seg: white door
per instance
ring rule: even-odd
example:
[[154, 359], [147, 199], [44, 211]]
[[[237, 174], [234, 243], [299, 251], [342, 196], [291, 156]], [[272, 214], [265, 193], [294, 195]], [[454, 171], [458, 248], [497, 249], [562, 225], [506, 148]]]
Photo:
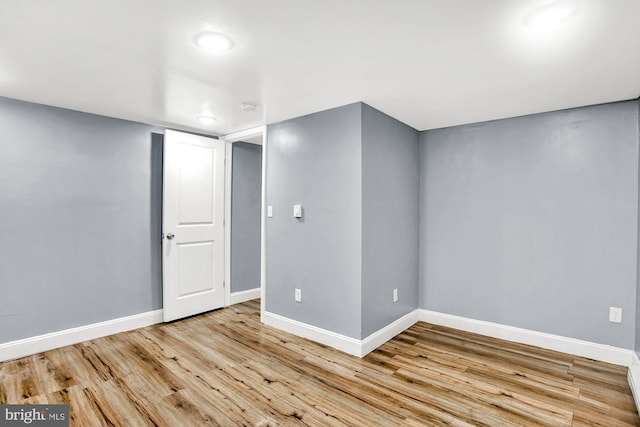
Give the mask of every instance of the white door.
[[165, 322], [200, 313], [224, 306], [224, 185], [225, 174], [224, 170], [225, 142], [214, 139], [169, 130], [165, 132], [164, 147], [163, 244], [163, 310]]

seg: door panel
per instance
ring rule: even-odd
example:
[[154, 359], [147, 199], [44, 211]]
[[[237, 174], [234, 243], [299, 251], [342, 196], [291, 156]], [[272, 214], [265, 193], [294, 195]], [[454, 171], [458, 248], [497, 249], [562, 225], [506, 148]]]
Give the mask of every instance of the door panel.
[[216, 195], [213, 189], [214, 185], [215, 159], [216, 151], [206, 147], [190, 145], [186, 143], [180, 143], [179, 174], [179, 188], [177, 193], [179, 206], [178, 225], [214, 224], [214, 201], [211, 197]]
[[214, 263], [209, 262], [215, 257], [214, 242], [209, 242], [178, 244], [177, 247], [179, 286], [178, 298], [182, 298], [191, 296], [195, 294], [214, 290], [213, 285], [215, 277], [215, 268]]
[[166, 131], [165, 136], [163, 221], [163, 230], [165, 237], [163, 241], [163, 303], [164, 321], [170, 321], [224, 306], [224, 231], [223, 226], [224, 204], [224, 161], [225, 143], [219, 140], [172, 131]]

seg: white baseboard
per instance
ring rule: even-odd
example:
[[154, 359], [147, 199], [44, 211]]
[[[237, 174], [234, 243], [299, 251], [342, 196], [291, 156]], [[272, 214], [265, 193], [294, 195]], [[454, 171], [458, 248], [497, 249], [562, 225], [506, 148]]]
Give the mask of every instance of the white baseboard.
[[344, 335], [339, 334], [311, 325], [294, 320], [272, 313], [264, 311], [261, 317], [262, 322], [268, 325], [307, 339], [335, 348], [349, 354], [360, 357], [361, 341]]
[[628, 381], [636, 406], [637, 411], [640, 415], [640, 360], [635, 350], [632, 355], [632, 363], [628, 370]]
[[419, 310], [417, 309], [410, 312], [388, 325], [365, 338], [361, 343], [361, 352], [360, 357], [364, 356], [377, 348], [397, 335], [409, 328], [419, 320]]
[[311, 325], [287, 318], [276, 314], [264, 311], [261, 317], [262, 322], [268, 325], [334, 348], [361, 358], [396, 335], [402, 332], [418, 321], [418, 310], [414, 310], [364, 339], [360, 340], [330, 331]]
[[635, 352], [631, 350], [555, 335], [509, 326], [422, 309], [419, 315], [419, 320], [429, 323], [445, 326], [469, 332], [476, 333], [492, 337], [557, 351], [628, 367], [632, 362], [632, 356]]
[[232, 305], [255, 299], [261, 298], [261, 289], [262, 288], [258, 287], [253, 289], [243, 291], [235, 292], [230, 294], [230, 305]]
[[0, 344], [0, 362], [14, 359], [35, 354], [78, 343], [158, 323], [163, 322], [162, 310], [148, 312], [134, 315], [60, 331]]

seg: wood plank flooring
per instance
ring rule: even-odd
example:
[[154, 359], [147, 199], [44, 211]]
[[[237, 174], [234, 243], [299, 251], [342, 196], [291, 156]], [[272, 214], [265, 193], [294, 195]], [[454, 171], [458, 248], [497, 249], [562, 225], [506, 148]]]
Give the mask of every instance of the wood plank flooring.
[[0, 403], [70, 403], [72, 426], [197, 426], [208, 425], [235, 426], [448, 426], [640, 426], [639, 420], [627, 382], [625, 368], [524, 345], [520, 345], [420, 322], [361, 360], [259, 323], [259, 301], [253, 301], [169, 324], [156, 325], [0, 364]]

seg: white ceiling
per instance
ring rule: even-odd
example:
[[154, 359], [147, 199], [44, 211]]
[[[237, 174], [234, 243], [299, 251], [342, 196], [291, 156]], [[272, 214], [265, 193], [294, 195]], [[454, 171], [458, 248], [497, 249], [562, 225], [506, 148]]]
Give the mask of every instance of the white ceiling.
[[[358, 101], [365, 102], [419, 130], [428, 129], [639, 97], [640, 93], [640, 0], [575, 0], [581, 8], [574, 18], [551, 30], [533, 29], [524, 24], [526, 15], [549, 0], [204, 0], [0, 0], [0, 96], [8, 97], [187, 130], [224, 134]], [[207, 54], [193, 44], [193, 35], [204, 30], [221, 30], [236, 40], [235, 50], [219, 55]], [[219, 119], [214, 125], [203, 125], [196, 120], [205, 108]], [[260, 105], [254, 113], [241, 112], [239, 103], [250, 100]]]

